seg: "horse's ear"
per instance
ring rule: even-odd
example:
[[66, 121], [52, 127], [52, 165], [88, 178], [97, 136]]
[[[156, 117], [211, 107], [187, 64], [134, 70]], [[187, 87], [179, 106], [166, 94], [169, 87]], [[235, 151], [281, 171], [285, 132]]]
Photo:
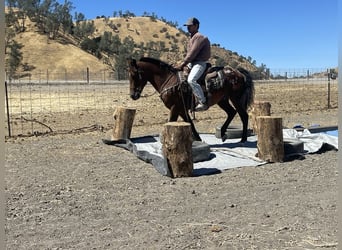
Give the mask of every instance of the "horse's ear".
[[127, 58], [127, 59], [129, 66], [136, 68], [137, 68], [137, 64], [136, 59], [131, 58]]
[[138, 68], [138, 67], [136, 59], [132, 59], [132, 63], [131, 61], [132, 66], [136, 67], [134, 68]]

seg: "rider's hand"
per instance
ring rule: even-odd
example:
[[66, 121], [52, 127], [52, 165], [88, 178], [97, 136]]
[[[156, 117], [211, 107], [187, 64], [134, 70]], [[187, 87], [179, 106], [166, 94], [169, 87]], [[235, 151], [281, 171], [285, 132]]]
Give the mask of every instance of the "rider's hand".
[[175, 68], [175, 69], [179, 71], [183, 71], [183, 64], [178, 64], [180, 65], [176, 65]]

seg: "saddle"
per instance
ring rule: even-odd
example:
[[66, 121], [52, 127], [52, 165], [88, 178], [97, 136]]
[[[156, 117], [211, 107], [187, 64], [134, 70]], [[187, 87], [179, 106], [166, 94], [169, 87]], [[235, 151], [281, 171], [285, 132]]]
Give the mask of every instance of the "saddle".
[[212, 67], [206, 72], [204, 80], [206, 89], [209, 93], [210, 92], [217, 90], [222, 89], [224, 84], [224, 73], [223, 71], [224, 67]]
[[[219, 89], [223, 88], [224, 79], [224, 75], [223, 71], [224, 67], [220, 67], [218, 66], [212, 67], [211, 63], [206, 63], [206, 68], [204, 72], [199, 79], [198, 82], [202, 87], [202, 88], [205, 93], [206, 94]], [[179, 78], [181, 82], [188, 86], [187, 81], [187, 72], [181, 71], [178, 72]]]

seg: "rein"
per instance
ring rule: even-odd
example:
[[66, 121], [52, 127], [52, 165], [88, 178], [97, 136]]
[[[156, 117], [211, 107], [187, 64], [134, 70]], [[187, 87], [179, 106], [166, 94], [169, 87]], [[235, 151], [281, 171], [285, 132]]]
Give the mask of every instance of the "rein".
[[162, 88], [169, 82], [173, 75], [171, 73], [169, 76], [164, 82], [161, 86], [160, 96], [162, 99], [162, 96], [170, 90], [178, 86], [179, 85], [179, 81], [177, 81], [177, 84], [173, 86], [171, 86], [165, 89]]
[[[160, 97], [163, 101], [163, 95], [167, 93], [170, 90], [172, 90], [176, 88], [177, 87], [179, 87], [180, 94], [182, 101], [183, 107], [185, 112], [184, 112], [188, 120], [189, 119], [190, 119], [185, 103], [183, 90], [180, 86], [181, 82], [179, 77], [177, 77], [177, 81], [175, 85], [169, 87], [164, 89], [160, 92]], [[161, 89], [169, 82], [173, 75], [171, 73], [169, 76], [161, 86]]]
[[147, 98], [152, 96], [156, 94], [157, 93], [156, 89], [152, 94], [146, 94], [140, 97], [144, 98]]

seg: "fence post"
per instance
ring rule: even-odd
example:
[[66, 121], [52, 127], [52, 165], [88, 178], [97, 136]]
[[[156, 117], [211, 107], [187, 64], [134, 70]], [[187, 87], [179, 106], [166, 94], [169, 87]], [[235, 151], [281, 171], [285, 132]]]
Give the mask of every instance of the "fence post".
[[87, 83], [89, 84], [89, 67], [87, 67], [86, 72]]
[[5, 92], [6, 104], [7, 116], [8, 132], [9, 137], [11, 137], [11, 131], [10, 118], [9, 109], [9, 105], [8, 100], [9, 102], [8, 94], [7, 81], [5, 81]]
[[327, 71], [328, 73], [328, 98], [327, 96], [328, 100], [327, 99], [328, 102], [328, 109], [330, 109], [330, 82], [331, 74], [331, 70], [328, 69]]

